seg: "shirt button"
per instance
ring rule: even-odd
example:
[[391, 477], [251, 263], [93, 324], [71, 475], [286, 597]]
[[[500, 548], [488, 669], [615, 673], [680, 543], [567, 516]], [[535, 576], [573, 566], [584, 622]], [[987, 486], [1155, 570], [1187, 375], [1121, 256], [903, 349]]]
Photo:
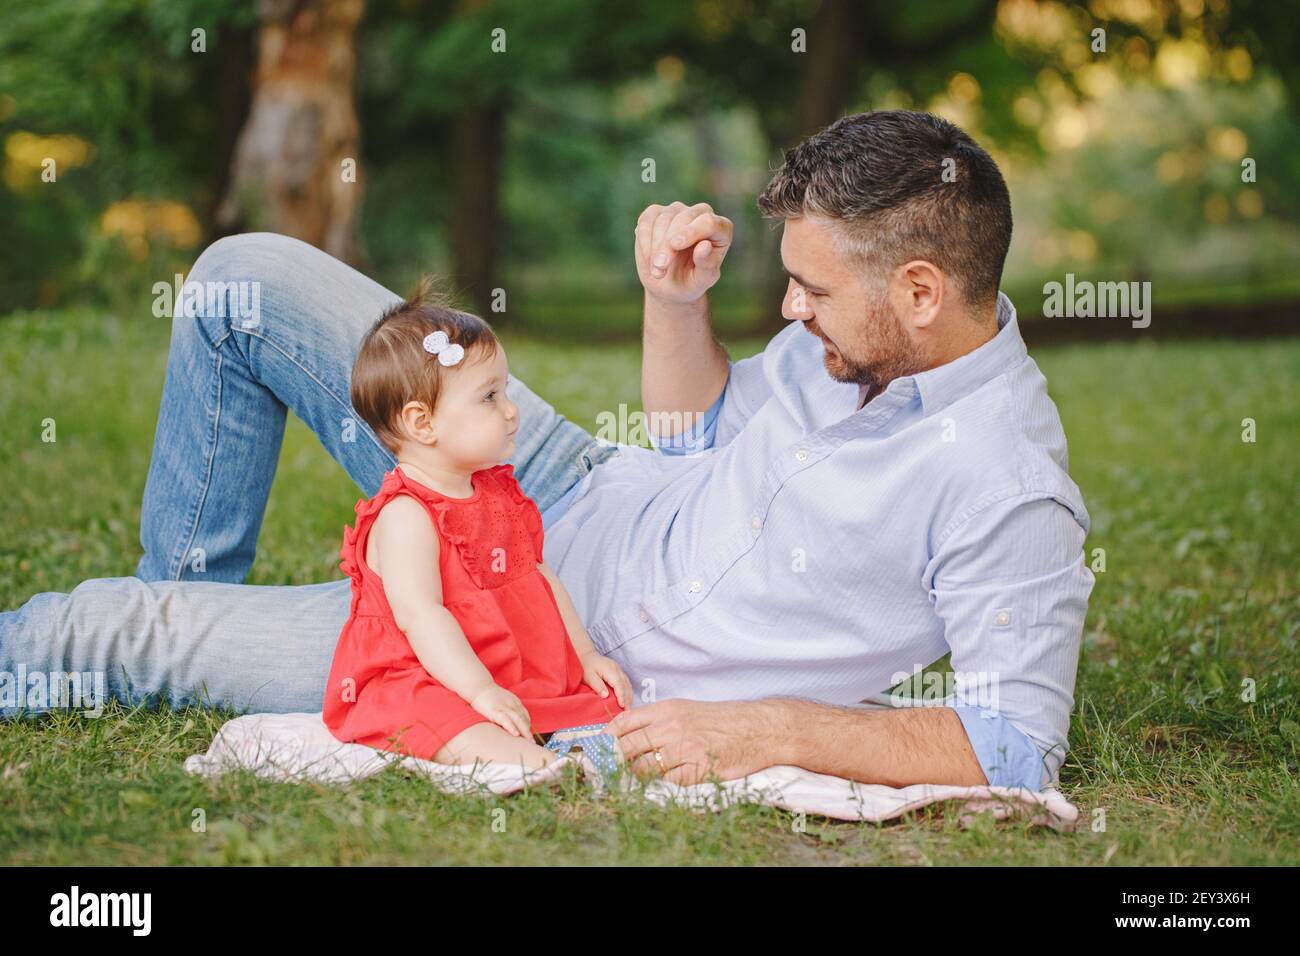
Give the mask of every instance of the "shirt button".
[[692, 581], [689, 586], [689, 591], [694, 593], [699, 591], [701, 587], [701, 583], [698, 581]]
[[649, 620], [649, 615], [645, 610], [641, 610], [638, 615], [641, 621], [645, 622]]
[[761, 529], [761, 520], [757, 517], [753, 517], [751, 520], [751, 527], [755, 530]]
[[1011, 617], [1008, 612], [1003, 611], [998, 613], [995, 618], [995, 623], [1000, 626], [1004, 626], [1010, 623]]
[[806, 450], [800, 449], [795, 454], [796, 459], [800, 461], [805, 461], [808, 457], [808, 453]]

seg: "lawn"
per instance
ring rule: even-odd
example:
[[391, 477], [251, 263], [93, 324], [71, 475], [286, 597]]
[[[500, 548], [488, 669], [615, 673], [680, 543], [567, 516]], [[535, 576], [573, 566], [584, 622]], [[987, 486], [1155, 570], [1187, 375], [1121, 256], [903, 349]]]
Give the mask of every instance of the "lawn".
[[[1073, 473], [1094, 520], [1087, 549], [1105, 549], [1086, 629], [1062, 791], [1080, 808], [1084, 827], [1069, 835], [982, 820], [966, 831], [936, 810], [880, 827], [811, 819], [801, 834], [783, 811], [751, 806], [709, 816], [643, 805], [630, 796], [595, 801], [573, 780], [564, 789], [489, 801], [443, 796], [397, 771], [342, 789], [268, 783], [242, 773], [210, 781], [183, 773], [183, 757], [204, 749], [225, 715], [214, 711], [150, 712], [111, 706], [99, 720], [64, 714], [0, 724], [0, 864], [363, 863], [900, 864], [1294, 864], [1300, 861], [1300, 678], [1296, 479], [1300, 469], [1300, 341], [1158, 344], [1140, 342], [1035, 350], [1066, 424]], [[0, 608], [15, 608], [37, 591], [69, 590], [86, 577], [130, 575], [139, 556], [138, 521], [168, 343], [168, 321], [73, 311], [0, 317], [0, 452], [8, 525], [0, 543]], [[336, 578], [340, 533], [360, 493], [297, 420], [291, 422], [250, 584], [312, 583]], [[512, 369], [578, 423], [594, 428], [598, 409], [639, 406], [637, 344], [551, 347], [541, 341], [507, 336]], [[734, 359], [758, 351], [761, 341], [728, 342]], [[54, 419], [57, 442], [42, 442], [45, 419]], [[1254, 442], [1243, 441], [1243, 419], [1254, 420]], [[194, 832], [198, 808], [207, 826]]]

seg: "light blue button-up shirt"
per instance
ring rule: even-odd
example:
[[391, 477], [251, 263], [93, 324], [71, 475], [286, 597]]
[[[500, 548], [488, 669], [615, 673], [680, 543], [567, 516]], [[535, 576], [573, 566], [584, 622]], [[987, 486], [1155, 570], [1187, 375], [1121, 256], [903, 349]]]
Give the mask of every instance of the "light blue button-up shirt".
[[947, 365], [896, 380], [861, 409], [858, 385], [834, 381], [824, 369], [822, 342], [794, 320], [757, 355], [729, 363], [726, 388], [700, 422], [649, 449], [623, 443], [544, 514], [545, 557], [567, 587], [597, 649], [619, 661], [644, 699], [736, 700], [788, 695], [848, 706], [884, 691], [951, 651], [952, 685], [921, 682], [929, 702], [957, 711], [990, 784], [1034, 789], [1055, 784], [1065, 755], [1082, 628], [1093, 579], [1082, 552], [1089, 520], [1078, 488], [1068, 475], [1065, 435], [1044, 378], [1024, 346], [1011, 302], [998, 295], [998, 332], [990, 341]]

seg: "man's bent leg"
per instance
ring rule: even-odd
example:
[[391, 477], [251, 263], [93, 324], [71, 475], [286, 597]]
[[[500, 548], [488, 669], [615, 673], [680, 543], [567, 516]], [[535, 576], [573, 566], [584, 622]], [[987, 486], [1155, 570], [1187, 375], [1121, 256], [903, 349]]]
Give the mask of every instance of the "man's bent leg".
[[141, 515], [142, 558], [135, 573], [143, 580], [243, 581], [251, 567], [282, 440], [286, 409], [291, 409], [315, 431], [324, 446], [368, 495], [375, 491], [394, 458], [350, 409], [349, 385], [352, 362], [363, 333], [398, 297], [362, 274], [306, 243], [276, 234], [256, 233], [222, 239], [208, 247], [193, 265], [174, 310], [168, 366]]
[[[320, 712], [324, 690], [336, 643], [350, 609], [350, 579], [307, 586], [265, 587], [207, 582], [146, 582], [128, 577], [87, 580], [69, 593], [40, 593], [17, 610], [0, 613], [0, 718], [34, 714], [64, 706], [92, 714], [110, 698], [127, 703], [222, 706], [243, 712]], [[77, 675], [81, 700], [60, 700], [58, 688], [67, 684], [67, 675]]]
[[[167, 375], [142, 510], [142, 557], [136, 573], [142, 580], [242, 581], [250, 569], [280, 449], [286, 407], [298, 414], [366, 495], [373, 495], [396, 460], [350, 406], [350, 373], [361, 339], [397, 295], [333, 257], [301, 241], [269, 232], [223, 238], [209, 247], [196, 262], [185, 284], [204, 293], [201, 306], [187, 309], [184, 294], [175, 309]], [[507, 391], [521, 411], [516, 453], [509, 459], [523, 488], [543, 511], [612, 451], [562, 415], [512, 374]], [[249, 313], [257, 289], [255, 315]]]

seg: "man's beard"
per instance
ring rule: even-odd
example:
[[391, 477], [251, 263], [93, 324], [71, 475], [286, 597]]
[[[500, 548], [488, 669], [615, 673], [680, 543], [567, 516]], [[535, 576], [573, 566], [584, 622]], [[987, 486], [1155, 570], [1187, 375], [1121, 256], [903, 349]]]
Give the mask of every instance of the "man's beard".
[[868, 301], [866, 322], [852, 346], [855, 356], [849, 356], [838, 346], [827, 343], [819, 328], [808, 329], [823, 339], [827, 347], [823, 362], [829, 375], [838, 381], [873, 386], [878, 390], [884, 390], [892, 380], [925, 370], [926, 363], [917, 344], [907, 335], [891, 308], [885, 293]]

